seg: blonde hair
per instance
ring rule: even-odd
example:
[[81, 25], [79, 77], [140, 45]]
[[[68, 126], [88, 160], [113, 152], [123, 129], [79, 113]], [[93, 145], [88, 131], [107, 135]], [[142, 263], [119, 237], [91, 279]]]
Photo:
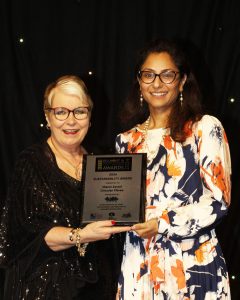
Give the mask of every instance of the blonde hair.
[[79, 97], [81, 100], [86, 101], [89, 107], [89, 111], [91, 112], [93, 107], [93, 103], [86, 86], [84, 82], [78, 77], [73, 75], [66, 75], [59, 78], [55, 81], [48, 85], [45, 91], [44, 96], [44, 111], [48, 108], [50, 108], [52, 104], [52, 101], [56, 93], [56, 91], [60, 91], [65, 94], [68, 95], [73, 95]]

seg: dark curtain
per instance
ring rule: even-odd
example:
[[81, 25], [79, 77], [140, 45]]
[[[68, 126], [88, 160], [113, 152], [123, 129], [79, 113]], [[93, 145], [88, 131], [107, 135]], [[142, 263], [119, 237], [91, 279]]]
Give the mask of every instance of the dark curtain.
[[240, 299], [240, 221], [238, 216], [239, 208], [238, 199], [240, 195], [238, 172], [239, 168], [240, 90], [239, 86], [240, 70], [240, 12], [238, 0], [171, 0], [51, 0], [33, 1], [29, 0], [0, 0], [0, 32], [1, 36], [0, 77], [0, 134], [1, 142], [0, 153], [2, 172], [0, 196], [3, 202], [13, 165], [18, 153], [24, 148], [46, 136], [44, 116], [42, 109], [43, 92], [47, 84], [61, 75], [74, 74], [81, 76], [86, 82], [95, 104], [91, 129], [85, 143], [89, 151], [105, 153], [114, 152], [114, 137], [121, 129], [117, 117], [120, 105], [127, 95], [133, 76], [136, 52], [145, 42], [157, 37], [173, 37], [184, 41], [202, 85], [205, 108], [221, 120], [227, 132], [232, 156], [233, 172], [233, 181], [232, 204], [228, 216], [217, 228], [229, 270], [233, 299]]

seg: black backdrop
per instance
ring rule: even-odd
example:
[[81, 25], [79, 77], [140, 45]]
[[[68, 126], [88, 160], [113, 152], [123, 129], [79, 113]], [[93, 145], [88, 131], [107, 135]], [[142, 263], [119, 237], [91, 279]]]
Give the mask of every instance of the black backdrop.
[[1, 145], [0, 149], [1, 167], [1, 186], [0, 190], [1, 200], [4, 199], [9, 178], [17, 154], [27, 146], [45, 137], [46, 133], [45, 128], [40, 125], [45, 124], [42, 109], [43, 92], [46, 85], [61, 75], [74, 74], [81, 76], [87, 83], [95, 104], [92, 125], [86, 144], [90, 151], [99, 152], [114, 152], [114, 136], [121, 130], [117, 120], [117, 114], [120, 105], [126, 96], [132, 80], [136, 51], [149, 40], [158, 37], [176, 37], [187, 41], [188, 48], [204, 88], [205, 106], [222, 121], [228, 136], [232, 156], [233, 172], [233, 183], [232, 204], [228, 217], [218, 226], [218, 233], [228, 265], [232, 290], [232, 299], [240, 299], [240, 221], [238, 216], [239, 210], [239, 165], [240, 93], [239, 81], [240, 75], [240, 17], [239, 0], [106, 0], [43, 0], [39, 1], [25, 0], [0, 0], [0, 42], [1, 46], [0, 67], [0, 131]]

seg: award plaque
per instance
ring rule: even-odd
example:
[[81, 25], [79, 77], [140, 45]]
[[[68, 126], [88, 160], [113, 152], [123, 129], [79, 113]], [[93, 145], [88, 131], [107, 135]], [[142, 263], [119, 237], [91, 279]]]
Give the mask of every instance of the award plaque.
[[144, 222], [145, 211], [146, 171], [146, 154], [142, 153], [138, 153], [136, 154], [124, 154], [102, 155], [84, 155], [83, 160], [83, 172], [82, 179], [83, 183], [82, 200], [82, 208], [81, 223], [84, 224], [102, 220], [115, 220], [117, 225], [130, 225]]

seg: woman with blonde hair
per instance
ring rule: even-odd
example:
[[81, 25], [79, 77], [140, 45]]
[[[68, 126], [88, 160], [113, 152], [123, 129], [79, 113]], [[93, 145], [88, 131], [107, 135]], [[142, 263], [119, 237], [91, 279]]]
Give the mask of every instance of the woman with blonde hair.
[[[83, 299], [113, 299], [109, 291], [104, 290], [104, 286], [100, 281], [97, 290], [93, 284], [97, 282], [99, 277], [98, 258], [95, 241], [110, 239], [111, 234], [127, 231], [129, 227], [114, 227], [115, 221], [111, 220], [93, 222], [81, 228], [81, 216], [82, 166], [83, 154], [87, 152], [81, 144], [88, 132], [93, 104], [83, 80], [75, 76], [65, 76], [58, 79], [47, 87], [44, 97], [44, 110], [50, 135], [46, 141], [29, 147], [21, 153], [16, 163], [2, 217], [0, 232], [0, 256], [1, 266], [6, 268], [4, 299], [24, 299], [28, 300], [45, 299], [58, 300]], [[106, 270], [110, 267], [106, 265]]]

